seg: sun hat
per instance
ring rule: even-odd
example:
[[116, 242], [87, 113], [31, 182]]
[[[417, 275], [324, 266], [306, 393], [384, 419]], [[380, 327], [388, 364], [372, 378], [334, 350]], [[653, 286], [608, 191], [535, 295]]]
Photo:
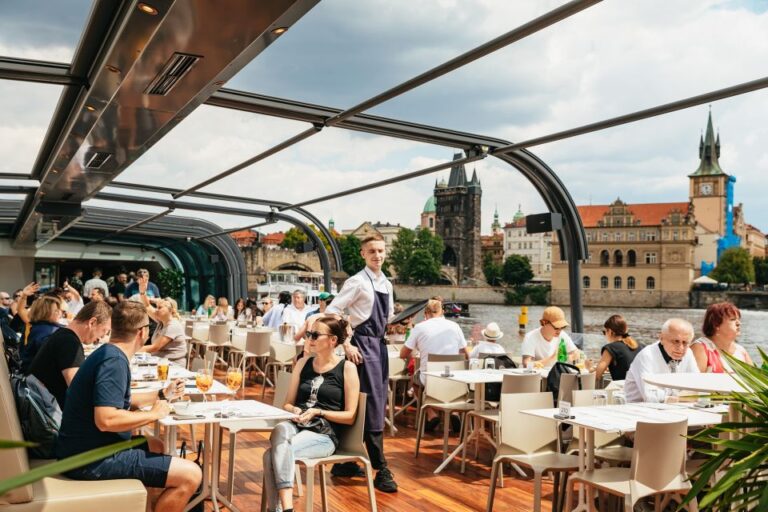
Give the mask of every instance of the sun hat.
[[495, 341], [503, 337], [503, 333], [500, 329], [497, 323], [493, 322], [487, 324], [486, 328], [482, 330], [482, 334], [484, 338], [488, 340]]

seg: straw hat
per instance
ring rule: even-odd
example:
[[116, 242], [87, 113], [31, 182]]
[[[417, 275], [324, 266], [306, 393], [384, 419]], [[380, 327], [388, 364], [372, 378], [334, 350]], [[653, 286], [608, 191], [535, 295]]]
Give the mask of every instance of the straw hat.
[[500, 329], [497, 323], [493, 322], [487, 324], [486, 328], [482, 330], [482, 334], [484, 338], [490, 341], [497, 341], [503, 337], [503, 333]]

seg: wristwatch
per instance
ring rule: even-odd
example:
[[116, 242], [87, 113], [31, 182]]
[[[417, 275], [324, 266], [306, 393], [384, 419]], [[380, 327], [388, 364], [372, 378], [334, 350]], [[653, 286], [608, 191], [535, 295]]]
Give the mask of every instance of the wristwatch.
[[319, 413], [318, 411], [318, 416], [321, 418], [325, 417], [324, 416], [324, 411], [320, 409], [318, 409]]
[[158, 392], [158, 399], [161, 400], [166, 400], [166, 397], [163, 389], [159, 389]]

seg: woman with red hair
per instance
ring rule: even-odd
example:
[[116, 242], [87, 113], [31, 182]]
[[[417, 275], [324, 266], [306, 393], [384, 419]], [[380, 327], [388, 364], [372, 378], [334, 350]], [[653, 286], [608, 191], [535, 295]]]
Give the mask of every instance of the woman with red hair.
[[721, 353], [724, 352], [748, 364], [753, 364], [751, 358], [745, 349], [734, 340], [740, 335], [741, 315], [739, 309], [734, 305], [728, 302], [710, 304], [705, 314], [702, 329], [704, 336], [694, 341], [691, 346], [692, 351], [701, 372], [723, 373], [733, 371]]

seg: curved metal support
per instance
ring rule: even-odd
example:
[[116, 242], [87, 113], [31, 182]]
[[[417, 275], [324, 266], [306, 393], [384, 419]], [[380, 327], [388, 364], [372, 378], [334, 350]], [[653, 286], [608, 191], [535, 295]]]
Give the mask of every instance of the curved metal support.
[[[93, 199], [121, 202], [125, 204], [141, 204], [170, 208], [245, 216], [245, 217], [268, 218], [274, 217], [279, 220], [292, 224], [305, 232], [315, 245], [324, 275], [324, 283], [327, 289], [331, 289], [331, 267], [329, 255], [321, 239], [310, 226], [292, 216], [272, 211], [256, 211], [248, 209], [226, 207], [222, 206], [199, 204], [152, 198], [146, 198], [99, 192]], [[208, 243], [217, 243], [215, 239]]]
[[560, 213], [563, 217], [563, 229], [557, 231], [560, 239], [561, 260], [568, 260], [571, 318], [571, 328], [573, 332], [583, 332], [584, 327], [581, 295], [580, 260], [586, 260], [588, 253], [588, 248], [585, 231], [575, 204], [565, 186], [552, 169], [532, 153], [526, 150], [518, 150], [505, 154], [494, 155], [511, 165], [520, 171], [536, 189], [544, 200], [550, 211]]

